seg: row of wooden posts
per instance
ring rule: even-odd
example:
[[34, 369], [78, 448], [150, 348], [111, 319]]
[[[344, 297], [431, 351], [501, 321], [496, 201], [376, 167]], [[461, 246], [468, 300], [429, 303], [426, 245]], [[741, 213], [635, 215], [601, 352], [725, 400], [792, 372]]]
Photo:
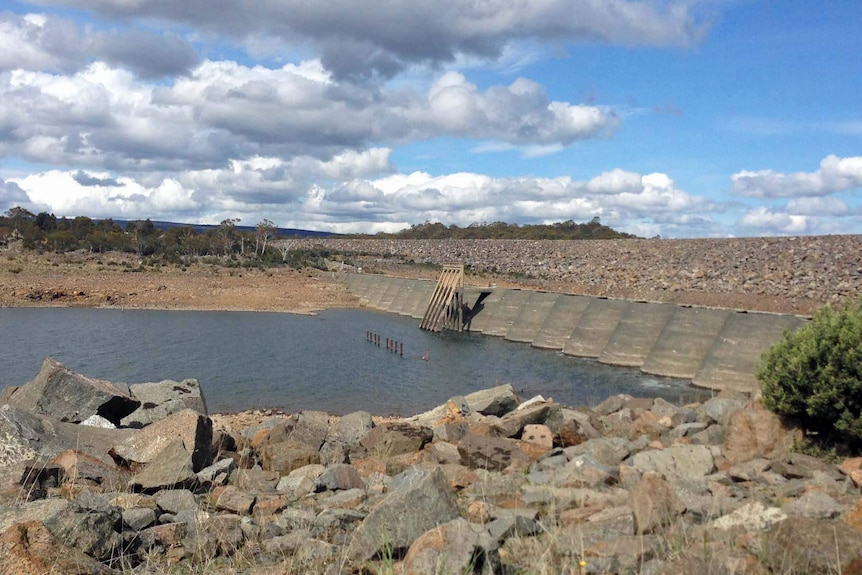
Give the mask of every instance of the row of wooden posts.
[[[403, 342], [399, 342], [391, 338], [387, 337], [385, 340], [385, 347], [389, 352], [397, 353], [401, 356], [403, 356], [404, 349]], [[366, 330], [366, 341], [370, 342], [378, 347], [381, 347], [381, 343], [383, 339], [381, 335]]]

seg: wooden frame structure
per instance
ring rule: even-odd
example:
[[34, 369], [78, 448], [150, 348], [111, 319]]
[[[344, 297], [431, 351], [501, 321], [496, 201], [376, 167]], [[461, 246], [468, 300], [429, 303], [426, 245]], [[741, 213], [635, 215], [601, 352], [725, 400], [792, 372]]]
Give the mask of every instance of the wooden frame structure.
[[440, 275], [435, 289], [432, 293], [428, 306], [419, 328], [437, 332], [445, 329], [462, 331], [464, 323], [464, 304], [463, 299], [464, 265], [445, 265]]

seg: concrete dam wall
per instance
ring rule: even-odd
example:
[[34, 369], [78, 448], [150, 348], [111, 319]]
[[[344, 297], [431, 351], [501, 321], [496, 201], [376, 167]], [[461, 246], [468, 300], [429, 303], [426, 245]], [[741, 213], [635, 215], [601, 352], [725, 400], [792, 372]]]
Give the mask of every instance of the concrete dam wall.
[[[780, 339], [785, 331], [796, 330], [808, 321], [798, 316], [693, 307], [505, 288], [488, 289], [480, 301], [478, 289], [466, 288], [466, 302], [475, 312], [466, 327], [469, 331], [529, 344], [537, 348], [556, 350], [568, 355], [595, 359], [605, 364], [640, 368], [644, 373], [690, 380], [699, 387], [755, 392], [760, 387], [755, 375], [756, 365], [762, 353]], [[435, 281], [397, 278], [368, 274], [349, 274], [346, 281], [348, 290], [363, 300], [369, 307], [422, 320], [436, 285]]]

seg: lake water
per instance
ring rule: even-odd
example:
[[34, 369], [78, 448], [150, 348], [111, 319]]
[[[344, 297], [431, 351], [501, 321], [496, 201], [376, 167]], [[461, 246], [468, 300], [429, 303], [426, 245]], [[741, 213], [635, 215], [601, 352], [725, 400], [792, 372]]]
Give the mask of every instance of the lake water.
[[[411, 415], [438, 405], [451, 397], [510, 382], [525, 399], [540, 394], [568, 405], [595, 405], [610, 394], [627, 393], [637, 396], [660, 396], [678, 403], [704, 397], [703, 392], [688, 387], [688, 382], [646, 375], [635, 369], [613, 367], [479, 334], [431, 333], [418, 329], [418, 320], [369, 310], [327, 310], [316, 316], [250, 312], [208, 312], [59, 308], [0, 308], [0, 385], [20, 385], [34, 378], [45, 358], [51, 356], [78, 373], [117, 382], [138, 383], [171, 379], [198, 378], [211, 412], [275, 407], [290, 412], [308, 408], [342, 414], [361, 409], [376, 414]], [[387, 336], [403, 345], [404, 355], [385, 350]], [[366, 340], [368, 332], [382, 336], [380, 348]]]

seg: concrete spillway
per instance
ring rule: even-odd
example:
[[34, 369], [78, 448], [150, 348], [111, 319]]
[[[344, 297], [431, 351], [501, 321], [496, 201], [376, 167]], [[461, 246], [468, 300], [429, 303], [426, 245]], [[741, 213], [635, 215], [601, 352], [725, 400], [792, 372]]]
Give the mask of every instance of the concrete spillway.
[[637, 302], [631, 302], [626, 309], [598, 359], [603, 363], [614, 365], [638, 367], [642, 366], [677, 306], [669, 304]]
[[532, 343], [536, 338], [558, 299], [564, 296], [560, 294], [548, 292], [536, 292], [530, 291], [526, 302], [522, 306], [517, 317], [504, 337], [509, 341], [518, 342]]
[[[778, 341], [787, 330], [794, 330], [806, 323], [806, 319], [795, 316], [630, 301], [502, 288], [466, 288], [464, 302], [473, 312], [465, 329], [529, 344], [538, 348], [560, 350], [569, 355], [594, 358], [605, 364], [636, 367], [647, 373], [691, 380], [696, 385], [713, 389], [729, 389], [752, 392], [759, 388], [755, 375], [756, 366], [762, 353]], [[386, 277], [367, 274], [346, 275], [347, 288], [369, 307], [422, 319], [435, 287], [434, 281]]]
[[580, 357], [599, 358], [615, 330], [628, 306], [628, 302], [623, 300], [613, 300], [596, 298], [591, 300], [573, 329], [563, 348], [563, 354]]

